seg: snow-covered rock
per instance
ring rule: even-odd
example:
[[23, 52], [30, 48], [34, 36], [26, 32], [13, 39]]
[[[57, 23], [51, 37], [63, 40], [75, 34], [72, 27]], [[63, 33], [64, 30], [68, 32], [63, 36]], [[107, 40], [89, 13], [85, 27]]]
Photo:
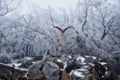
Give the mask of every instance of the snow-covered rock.
[[33, 74], [40, 70], [40, 68], [42, 68], [45, 63], [44, 61], [37, 61], [36, 63], [32, 65], [28, 68], [28, 72], [29, 74]]
[[45, 74], [47, 79], [48, 80], [59, 80], [59, 72], [60, 70], [58, 65], [52, 62], [49, 62], [49, 61], [45, 63], [42, 70]]
[[84, 56], [86, 57], [85, 62], [88, 63], [94, 63], [94, 61], [96, 58], [92, 56]]
[[85, 75], [81, 74], [83, 73], [78, 70], [72, 70], [70, 73], [71, 76], [73, 80], [76, 79], [85, 79]]
[[28, 61], [24, 62], [18, 67], [23, 68], [27, 68], [34, 63], [30, 62], [32, 61]]
[[77, 61], [80, 63], [83, 63], [85, 60], [85, 58], [81, 56], [78, 56], [76, 60]]
[[59, 59], [57, 59], [57, 62], [61, 62], [61, 63], [63, 62]]

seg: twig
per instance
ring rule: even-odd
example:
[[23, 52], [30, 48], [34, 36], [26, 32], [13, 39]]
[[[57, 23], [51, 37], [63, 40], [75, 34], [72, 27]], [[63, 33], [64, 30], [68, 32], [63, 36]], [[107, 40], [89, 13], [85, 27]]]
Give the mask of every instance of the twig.
[[54, 27], [54, 25], [52, 15], [50, 6], [48, 4], [49, 14], [52, 26]]

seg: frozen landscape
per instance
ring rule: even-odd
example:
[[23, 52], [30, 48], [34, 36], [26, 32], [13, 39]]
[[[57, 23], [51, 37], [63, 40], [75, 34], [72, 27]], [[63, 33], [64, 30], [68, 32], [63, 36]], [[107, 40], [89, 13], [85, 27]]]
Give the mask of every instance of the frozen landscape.
[[120, 0], [0, 0], [0, 80], [120, 80]]

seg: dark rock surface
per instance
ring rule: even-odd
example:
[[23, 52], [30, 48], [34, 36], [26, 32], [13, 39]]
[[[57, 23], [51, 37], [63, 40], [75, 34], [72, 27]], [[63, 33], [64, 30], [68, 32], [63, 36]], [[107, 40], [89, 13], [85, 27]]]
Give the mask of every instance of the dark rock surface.
[[37, 73], [37, 71], [38, 71], [42, 68], [45, 63], [44, 61], [37, 61], [35, 64], [31, 65], [28, 69], [28, 73], [31, 74]]
[[[45, 59], [39, 60], [35, 60], [34, 62], [33, 57], [31, 60], [27, 60], [23, 61], [20, 67], [18, 67], [18, 69], [1, 64], [0, 67], [0, 79], [2, 78], [6, 78], [3, 80], [10, 80], [8, 79], [12, 78], [12, 80], [23, 80], [25, 79], [30, 80], [91, 80], [92, 77], [93, 79], [98, 80], [120, 80], [118, 79], [117, 79], [117, 75], [115, 69], [115, 67], [117, 71], [116, 64], [114, 61], [114, 60], [108, 63], [108, 61], [104, 59], [98, 59], [93, 56], [89, 56], [85, 57], [78, 55], [70, 56], [72, 55], [65, 55], [65, 54], [59, 57], [52, 56], [48, 55], [43, 58]], [[27, 71], [26, 73], [26, 69], [28, 69]], [[29, 59], [28, 57], [27, 59]], [[22, 78], [24, 77], [24, 79]]]
[[30, 61], [26, 61], [24, 62], [18, 67], [23, 68], [27, 68], [31, 65], [34, 64]]
[[46, 62], [44, 65], [43, 69], [42, 70], [45, 74], [47, 78], [47, 80], [59, 80], [59, 74], [60, 70], [58, 65], [52, 62]]

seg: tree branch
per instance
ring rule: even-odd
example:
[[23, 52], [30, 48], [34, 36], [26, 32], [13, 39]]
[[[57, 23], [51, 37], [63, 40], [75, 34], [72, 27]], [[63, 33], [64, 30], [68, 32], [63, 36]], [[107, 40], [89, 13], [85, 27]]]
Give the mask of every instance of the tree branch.
[[48, 4], [49, 14], [52, 26], [54, 26], [52, 15], [50, 6]]

